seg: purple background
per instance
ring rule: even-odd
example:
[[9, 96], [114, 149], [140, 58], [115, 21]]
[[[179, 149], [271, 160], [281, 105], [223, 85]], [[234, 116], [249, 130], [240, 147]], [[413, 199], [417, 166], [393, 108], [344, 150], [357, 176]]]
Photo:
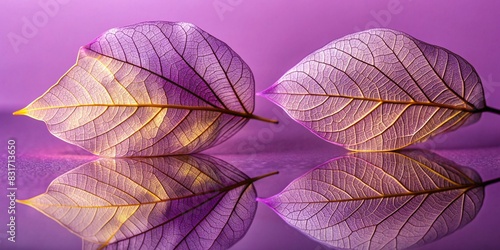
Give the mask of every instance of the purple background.
[[[26, 117], [12, 117], [10, 113], [25, 106], [48, 89], [75, 63], [78, 48], [88, 43], [107, 29], [149, 20], [183, 21], [193, 23], [230, 45], [252, 68], [256, 81], [256, 90], [261, 91], [270, 85], [305, 56], [329, 42], [353, 32], [373, 27], [385, 27], [403, 31], [421, 40], [447, 48], [462, 56], [474, 66], [483, 80], [488, 106], [500, 108], [499, 40], [500, 36], [500, 1], [383, 1], [333, 1], [329, 0], [307, 1], [214, 0], [184, 1], [105, 1], [5, 0], [0, 2], [0, 102], [1, 120], [0, 143], [5, 143], [8, 138], [17, 138], [20, 162], [19, 179], [21, 185], [17, 198], [27, 198], [43, 192], [53, 178], [95, 157], [50, 135], [44, 124]], [[278, 108], [263, 98], [257, 96], [255, 114], [280, 120], [280, 126], [252, 121], [230, 140], [206, 152], [216, 155], [241, 169], [251, 177], [280, 169], [280, 175], [257, 182], [259, 196], [270, 196], [280, 191], [292, 180], [317, 165], [331, 158], [346, 153], [343, 149], [326, 143], [292, 121]], [[500, 177], [500, 132], [498, 128], [500, 117], [487, 113], [477, 123], [425, 143], [421, 147], [432, 149], [458, 163], [476, 169], [485, 180]], [[2, 226], [6, 220], [6, 200], [2, 193], [0, 207], [0, 249], [16, 247], [20, 249], [34, 245], [41, 249], [80, 249], [80, 240], [51, 220], [30, 208], [19, 206], [18, 244], [13, 245], [6, 242]], [[239, 249], [268, 248], [307, 249], [322, 249], [322, 247], [287, 225], [267, 207], [259, 205], [256, 218], [248, 233], [235, 247]], [[453, 235], [435, 243], [429, 247], [457, 247], [462, 249], [498, 246], [500, 217], [498, 213], [500, 185], [492, 185], [486, 189], [485, 203], [476, 220]], [[22, 33], [26, 21], [36, 26], [36, 31]], [[18, 35], [25, 42], [14, 46], [8, 38]], [[56, 3], [56, 7], [47, 12], [43, 7], [46, 2]], [[0, 175], [3, 191], [5, 171], [3, 166]], [[6, 152], [0, 151], [4, 163]], [[467, 147], [475, 150], [456, 150]]]

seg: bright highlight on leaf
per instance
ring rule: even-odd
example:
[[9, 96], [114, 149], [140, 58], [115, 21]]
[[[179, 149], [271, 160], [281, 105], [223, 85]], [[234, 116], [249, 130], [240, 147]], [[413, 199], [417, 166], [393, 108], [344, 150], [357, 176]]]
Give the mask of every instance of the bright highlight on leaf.
[[356, 151], [385, 151], [399, 149], [419, 141], [423, 141], [434, 135], [457, 129], [466, 123], [471, 123], [480, 118], [480, 114], [485, 111], [499, 113], [500, 111], [486, 106], [481, 81], [474, 68], [465, 59], [443, 48], [425, 43], [401, 32], [385, 29], [373, 29], [346, 36], [330, 43], [305, 58], [281, 77], [274, 85], [261, 93], [281, 107], [295, 120], [323, 139]]
[[85, 164], [58, 177], [49, 186], [45, 193], [27, 200], [18, 201], [34, 208], [53, 219], [84, 240], [84, 249], [226, 249], [243, 237], [252, 222], [256, 209], [256, 191], [252, 183], [262, 177], [250, 178], [236, 168], [221, 160], [204, 155], [152, 158], [102, 159]]
[[248, 66], [228, 45], [190, 23], [146, 22], [126, 27], [111, 29], [103, 34], [94, 41], [80, 49], [76, 64], [54, 85], [47, 92], [23, 109], [13, 113], [17, 115], [27, 115], [35, 119], [44, 121], [51, 133], [65, 141], [79, 146], [95, 154], [106, 156], [147, 156], [191, 153], [200, 151], [221, 143], [233, 135], [251, 119], [275, 122], [253, 115], [255, 91], [253, 74]]
[[354, 249], [400, 249], [432, 242], [453, 232], [472, 221], [481, 208], [484, 196], [484, 186], [497, 181], [498, 179], [482, 183], [480, 177], [474, 170], [456, 166], [456, 164], [439, 156], [423, 151], [403, 151], [399, 153], [357, 153], [330, 161], [321, 165], [295, 180], [278, 195], [260, 200], [270, 207], [288, 223], [313, 239], [332, 247]]

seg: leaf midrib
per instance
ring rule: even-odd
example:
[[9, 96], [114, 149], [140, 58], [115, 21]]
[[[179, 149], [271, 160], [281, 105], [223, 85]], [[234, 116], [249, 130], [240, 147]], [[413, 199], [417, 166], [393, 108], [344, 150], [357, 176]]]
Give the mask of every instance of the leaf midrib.
[[470, 108], [466, 107], [462, 107], [440, 103], [430, 102], [407, 101], [387, 100], [372, 98], [362, 97], [346, 96], [342, 95], [326, 94], [313, 94], [309, 93], [305, 94], [297, 93], [271, 93], [277, 95], [296, 95], [300, 96], [304, 95], [315, 96], [327, 97], [338, 98], [343, 98], [355, 100], [368, 101], [378, 102], [383, 104], [386, 103], [392, 104], [411, 105], [430, 106], [434, 107], [451, 109], [456, 110], [467, 112], [476, 113], [480, 112], [484, 109], [478, 109], [475, 107]]
[[[485, 183], [474, 183], [470, 184], [467, 184], [442, 188], [427, 190], [420, 191], [416, 192], [402, 193], [384, 195], [353, 198], [346, 199], [332, 200], [328, 199], [323, 201], [300, 201], [286, 202], [280, 201], [280, 203], [287, 203], [291, 204], [300, 203], [316, 204], [327, 203], [338, 203], [345, 202], [360, 201], [378, 199], [382, 199], [398, 197], [411, 196], [415, 196], [427, 194], [431, 194], [448, 191], [465, 189], [462, 194], [466, 193], [470, 190], [479, 187], [485, 186]], [[286, 190], [289, 191], [291, 190]]]
[[36, 111], [55, 109], [73, 108], [86, 107], [108, 107], [142, 108], [158, 108], [162, 109], [167, 108], [179, 109], [190, 110], [195, 110], [210, 111], [222, 113], [247, 118], [254, 118], [254, 114], [241, 112], [221, 108], [204, 106], [193, 106], [170, 104], [115, 104], [111, 103], [109, 104], [83, 104], [71, 105], [57, 106], [53, 106], [38, 108], [29, 108], [24, 111], [29, 114], [29, 112]]

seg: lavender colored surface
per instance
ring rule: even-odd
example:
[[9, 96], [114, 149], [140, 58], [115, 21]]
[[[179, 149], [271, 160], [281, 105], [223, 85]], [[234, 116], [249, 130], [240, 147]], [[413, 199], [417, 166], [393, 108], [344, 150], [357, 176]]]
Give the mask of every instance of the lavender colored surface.
[[[445, 47], [465, 58], [475, 67], [484, 84], [487, 104], [500, 109], [500, 74], [498, 70], [498, 58], [500, 54], [498, 24], [500, 20], [500, 1], [441, 1], [437, 2], [397, 1], [272, 1], [150, 1], [146, 3], [113, 1], [64, 1], [47, 19], [45, 23], [38, 21], [39, 27], [15, 49], [9, 41], [8, 34], [14, 33], [21, 36], [25, 18], [32, 19], [44, 11], [37, 1], [8, 1], [0, 2], [0, 73], [2, 90], [0, 94], [1, 119], [0, 141], [6, 146], [7, 139], [16, 138], [18, 148], [18, 198], [23, 199], [42, 193], [53, 179], [67, 171], [95, 158], [79, 148], [65, 143], [49, 134], [44, 124], [27, 117], [12, 117], [10, 113], [25, 106], [49, 88], [75, 61], [78, 48], [92, 40], [107, 29], [149, 20], [185, 21], [193, 23], [225, 42], [247, 62], [254, 73], [257, 91], [261, 91], [273, 83], [287, 70], [308, 54], [335, 39], [365, 28], [385, 27], [406, 32], [424, 41]], [[257, 97], [255, 113], [262, 116], [278, 118], [281, 123], [277, 125], [251, 121], [236, 135], [224, 143], [205, 152], [213, 154], [235, 166], [251, 177], [278, 170], [280, 174], [255, 183], [259, 197], [267, 197], [277, 193], [293, 180], [324, 161], [346, 153], [344, 149], [324, 142], [290, 119], [278, 108], [263, 98]], [[421, 145], [461, 165], [475, 169], [484, 181], [500, 177], [500, 132], [498, 128], [500, 117], [487, 113], [477, 123], [440, 137]], [[77, 249], [81, 248], [81, 240], [53, 221], [31, 208], [19, 205], [17, 209], [17, 243], [11, 244], [5, 240], [5, 230], [0, 228], [0, 249]], [[500, 218], [498, 214], [500, 185], [486, 187], [484, 203], [476, 218], [467, 226], [451, 235], [424, 247], [424, 249], [444, 249], [499, 248]], [[268, 208], [259, 203], [255, 219], [245, 237], [235, 245], [233, 249], [324, 249], [319, 245], [289, 226]], [[7, 197], [2, 193], [0, 200], [0, 223], [5, 225]], [[5, 166], [0, 169], [1, 193], [5, 192]], [[226, 12], [218, 12], [213, 4], [227, 3]], [[3, 149], [0, 154], [4, 163], [6, 153]]]
[[[266, 178], [255, 183], [259, 197], [267, 197], [278, 193], [293, 180], [323, 162], [348, 153], [344, 149], [327, 143], [314, 136], [306, 137], [298, 137], [296, 143], [287, 142], [287, 133], [276, 133], [274, 139], [267, 144], [260, 144], [261, 151], [254, 154], [235, 154], [228, 150], [221, 150], [221, 146], [207, 151], [233, 165], [252, 178], [276, 170], [280, 171], [279, 175]], [[10, 114], [3, 113], [0, 117], [7, 122], [1, 140], [5, 141], [9, 138], [16, 138], [19, 150], [18, 157], [18, 199], [25, 199], [44, 192], [54, 178], [86, 162], [96, 158], [83, 150], [63, 142], [49, 134], [41, 123], [32, 121], [27, 117], [17, 121], [10, 119]], [[50, 219], [31, 208], [19, 204], [17, 209], [18, 227], [18, 243], [12, 244], [6, 241], [4, 232], [0, 232], [0, 248], [15, 249], [31, 248], [35, 246], [39, 249], [81, 249], [81, 240]], [[255, 218], [246, 235], [232, 249], [327, 249], [291, 227], [270, 209], [263, 204], [259, 204]], [[438, 241], [423, 247], [423, 249], [449, 248], [462, 249], [481, 248], [485, 249], [498, 248], [500, 244], [497, 240], [500, 236], [500, 231], [496, 229], [500, 223], [500, 217], [497, 212], [500, 202], [497, 195], [500, 191], [500, 184], [494, 184], [485, 188], [485, 197], [483, 205], [476, 218], [462, 229]], [[491, 148], [436, 150], [435, 152], [459, 164], [476, 170], [484, 181], [500, 177], [500, 146]], [[3, 209], [7, 207], [7, 200], [3, 196], [0, 205]], [[7, 221], [7, 215], [4, 211], [0, 216], [0, 221]], [[0, 176], [5, 176], [5, 169], [1, 168]], [[5, 184], [2, 180], [1, 190], [5, 190]], [[6, 154], [2, 151], [2, 160]]]

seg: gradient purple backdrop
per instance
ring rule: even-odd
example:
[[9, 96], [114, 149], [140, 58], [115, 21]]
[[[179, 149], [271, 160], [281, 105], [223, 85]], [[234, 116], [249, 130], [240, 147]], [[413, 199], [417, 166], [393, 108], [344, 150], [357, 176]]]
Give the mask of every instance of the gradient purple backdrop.
[[[0, 1], [0, 108], [2, 123], [0, 135], [2, 142], [10, 138], [17, 138], [20, 146], [19, 156], [27, 169], [36, 166], [37, 171], [48, 169], [46, 173], [24, 173], [41, 179], [20, 191], [19, 198], [27, 198], [42, 192], [53, 178], [95, 157], [77, 155], [86, 154], [83, 150], [65, 143], [52, 136], [41, 122], [25, 117], [10, 117], [11, 112], [24, 107], [47, 90], [75, 63], [78, 49], [108, 29], [149, 20], [184, 21], [193, 23], [231, 46], [250, 65], [256, 80], [256, 90], [261, 91], [270, 85], [305, 56], [335, 39], [366, 28], [385, 27], [403, 31], [423, 41], [447, 48], [463, 57], [473, 65], [482, 79], [489, 106], [500, 108], [500, 72], [498, 67], [500, 59], [500, 1], [411, 1], [407, 0], [371, 1], [334, 1], [328, 0], [306, 1], [279, 0], [275, 1], [253, 0], [142, 1], [10, 0]], [[256, 184], [259, 196], [270, 196], [282, 190], [290, 181], [330, 158], [345, 153], [343, 149], [325, 142], [288, 118], [281, 109], [261, 97], [256, 97], [256, 115], [280, 119], [280, 126], [252, 121], [232, 138], [207, 152], [216, 155], [241, 169], [249, 176], [256, 176], [277, 169], [281, 171], [280, 176]], [[500, 176], [499, 160], [500, 144], [499, 116], [486, 112], [479, 122], [428, 142], [421, 147], [435, 149], [493, 147], [489, 149], [445, 151], [443, 155], [467, 167], [475, 167], [485, 180]], [[292, 249], [323, 248], [287, 225], [260, 203], [256, 218], [247, 235], [236, 247], [242, 249], [287, 248]], [[465, 249], [476, 246], [493, 246], [500, 235], [495, 227], [499, 222], [497, 194], [500, 190], [498, 185], [486, 188], [485, 203], [476, 220], [447, 240], [436, 243], [434, 247], [456, 247]], [[65, 248], [78, 246], [79, 240], [54, 222], [30, 208], [20, 206], [21, 221], [19, 233], [26, 243], [16, 246], [29, 246], [25, 240], [47, 246], [56, 239], [60, 239], [59, 246]], [[26, 20], [36, 26], [36, 31], [24, 36], [23, 30]], [[48, 2], [57, 3], [57, 7], [48, 12], [42, 6]], [[23, 42], [13, 46], [11, 39], [18, 34]], [[2, 195], [0, 218], [4, 221], [4, 195]], [[2, 184], [5, 175], [2, 168]], [[474, 240], [466, 237], [479, 237]], [[2, 150], [2, 162], [5, 154]], [[55, 154], [67, 154], [62, 157]]]
[[[483, 80], [489, 106], [500, 108], [500, 74], [498, 66], [500, 51], [498, 44], [500, 37], [500, 1], [483, 1], [479, 4], [474, 1], [411, 1], [401, 0], [379, 1], [259, 1], [231, 0], [175, 1], [87, 1], [53, 0], [25, 1], [9, 0], [0, 2], [1, 37], [0, 42], [1, 55], [0, 68], [2, 90], [0, 94], [0, 108], [12, 111], [22, 108], [46, 91], [75, 63], [79, 47], [88, 43], [107, 29], [149, 20], [184, 21], [193, 23], [230, 45], [247, 62], [254, 72], [257, 92], [263, 90], [304, 57], [332, 40], [368, 27], [386, 27], [406, 32], [421, 40], [447, 48], [462, 56], [474, 66]], [[500, 118], [492, 114], [484, 114], [480, 122], [456, 132], [447, 138], [449, 147], [497, 145], [500, 138], [497, 124]], [[273, 104], [261, 97], [256, 97], [256, 115], [272, 116]], [[23, 29], [27, 20], [36, 27], [37, 31], [23, 37]], [[42, 7], [45, 2], [57, 3], [57, 7], [48, 12]], [[17, 45], [11, 41], [16, 34], [25, 39]], [[253, 131], [248, 125], [235, 139]], [[306, 129], [298, 128], [298, 133], [304, 133]]]

